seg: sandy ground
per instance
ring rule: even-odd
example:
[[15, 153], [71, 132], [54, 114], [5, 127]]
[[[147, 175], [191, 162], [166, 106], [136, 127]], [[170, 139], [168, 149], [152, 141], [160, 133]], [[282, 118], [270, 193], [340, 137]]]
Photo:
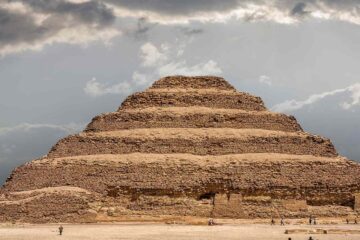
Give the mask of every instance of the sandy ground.
[[[59, 225], [0, 225], [0, 240], [35, 240], [70, 239], [74, 240], [87, 239], [102, 240], [129, 239], [133, 240], [138, 239], [181, 240], [186, 239], [209, 240], [230, 240], [234, 239], [249, 240], [288, 240], [289, 236], [293, 240], [308, 240], [310, 235], [317, 240], [360, 240], [360, 226], [351, 224], [347, 225], [318, 225], [316, 226], [300, 225], [273, 226], [262, 224], [221, 225], [213, 226], [176, 225], [166, 224], [143, 224], [130, 223], [128, 224], [89, 224], [75, 225], [77, 224], [64, 225], [64, 231], [63, 236], [59, 236], [57, 229]], [[291, 230], [331, 229], [335, 231], [340, 230], [344, 231], [353, 230], [359, 231], [359, 233], [353, 234], [348, 233], [338, 234], [310, 234], [306, 233], [288, 234], [284, 233], [286, 229]]]

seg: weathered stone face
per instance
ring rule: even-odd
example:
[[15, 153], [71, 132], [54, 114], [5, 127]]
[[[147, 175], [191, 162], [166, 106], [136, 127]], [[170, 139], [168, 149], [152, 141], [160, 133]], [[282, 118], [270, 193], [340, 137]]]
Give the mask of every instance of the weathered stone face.
[[160, 79], [144, 92], [131, 95], [122, 104], [118, 111], [96, 116], [83, 132], [60, 140], [45, 157], [16, 168], [0, 192], [0, 221], [45, 222], [87, 222], [126, 219], [136, 216], [184, 216], [242, 218], [292, 217], [325, 216], [346, 216], [360, 210], [360, 165], [338, 155], [334, 147], [328, 139], [304, 132], [294, 117], [268, 111], [260, 98], [236, 91], [224, 78], [212, 77], [192, 77], [174, 76]]

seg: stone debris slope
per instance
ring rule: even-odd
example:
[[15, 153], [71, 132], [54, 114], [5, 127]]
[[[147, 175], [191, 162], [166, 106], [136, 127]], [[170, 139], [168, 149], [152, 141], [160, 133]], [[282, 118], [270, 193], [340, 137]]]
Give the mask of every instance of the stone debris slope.
[[177, 217], [185, 216], [235, 218], [261, 218], [278, 217], [295, 218], [313, 216], [339, 217], [357, 214], [360, 206], [360, 165], [338, 155], [330, 140], [319, 136], [304, 132], [294, 117], [268, 111], [260, 98], [238, 91], [222, 78], [210, 76], [195, 77], [173, 76], [159, 79], [146, 91], [129, 95], [116, 112], [103, 114], [95, 117], [82, 133], [69, 136], [59, 141], [45, 157], [35, 160], [16, 168], [0, 191], [0, 221], [39, 222], [85, 222], [114, 221], [128, 218], [141, 220], [150, 217], [172, 216]]

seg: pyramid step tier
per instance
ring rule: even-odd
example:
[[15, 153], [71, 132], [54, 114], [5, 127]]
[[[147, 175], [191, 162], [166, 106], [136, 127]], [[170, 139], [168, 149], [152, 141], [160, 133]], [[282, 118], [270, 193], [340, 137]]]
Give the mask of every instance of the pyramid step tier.
[[219, 90], [234, 90], [235, 92], [235, 88], [224, 79], [224, 78], [212, 76], [191, 77], [187, 76], [167, 76], [169, 77], [165, 77], [158, 80], [152, 85], [150, 89], [169, 88], [182, 88], [187, 89], [191, 88], [194, 89], [198, 89], [215, 88]]
[[172, 91], [168, 91], [168, 89], [158, 89], [156, 90], [150, 90], [130, 95], [122, 104], [119, 109], [119, 111], [123, 109], [143, 108], [152, 107], [184, 107], [197, 106], [214, 108], [237, 109], [260, 111], [266, 110], [263, 101], [259, 98], [246, 93], [231, 91], [225, 91], [209, 89], [201, 89], [194, 91], [187, 91], [183, 89], [172, 89]]
[[146, 153], [188, 153], [198, 155], [216, 155], [246, 153], [281, 153], [335, 157], [337, 154], [334, 147], [328, 139], [302, 132], [287, 132], [256, 129], [205, 128], [170, 128], [164, 129], [150, 128], [148, 129], [135, 129], [114, 131], [82, 133], [65, 138], [59, 141], [48, 154], [49, 157], [60, 157], [81, 155], [106, 154], [121, 154], [137, 152]]
[[87, 126], [86, 131], [111, 131], [123, 129], [146, 128], [234, 128], [248, 128], [274, 130], [287, 131], [303, 131], [294, 117], [283, 114], [273, 113], [266, 111], [248, 111], [233, 109], [215, 109], [203, 107], [170, 107], [164, 108], [151, 107], [153, 108], [123, 110], [119, 112], [110, 113], [101, 115], [94, 118], [91, 123]]
[[118, 209], [120, 215], [158, 215], [170, 214], [177, 216], [189, 216], [247, 218], [268, 218], [278, 211], [286, 218], [303, 218], [310, 215], [323, 216], [346, 216], [353, 213], [352, 209], [356, 204], [360, 182], [355, 176], [360, 175], [360, 165], [343, 158], [328, 158], [300, 155], [268, 154], [243, 154], [220, 156], [196, 156], [188, 154], [136, 154], [82, 156], [61, 158], [47, 158], [36, 160], [15, 169], [5, 187], [0, 190], [0, 221], [59, 222], [98, 222], [98, 216], [113, 216], [109, 208]]
[[[342, 158], [328, 158], [305, 155], [271, 154], [239, 154], [223, 156], [197, 156], [189, 154], [136, 154], [104, 155], [94, 155], [58, 158], [45, 158], [17, 168], [12, 175], [13, 181], [7, 183], [6, 192], [21, 191], [27, 191], [52, 187], [48, 191], [55, 187], [66, 186], [70, 183], [72, 187], [80, 188], [90, 192], [95, 192], [104, 195], [109, 194], [115, 188], [124, 194], [133, 194], [139, 191], [146, 195], [188, 195], [196, 198], [208, 192], [240, 192], [244, 195], [259, 195], [270, 196], [274, 198], [309, 199], [319, 200], [350, 201], [352, 196], [351, 191], [357, 190], [360, 183], [358, 178], [353, 177], [360, 173], [360, 165]], [[15, 196], [12, 200], [22, 199]]]

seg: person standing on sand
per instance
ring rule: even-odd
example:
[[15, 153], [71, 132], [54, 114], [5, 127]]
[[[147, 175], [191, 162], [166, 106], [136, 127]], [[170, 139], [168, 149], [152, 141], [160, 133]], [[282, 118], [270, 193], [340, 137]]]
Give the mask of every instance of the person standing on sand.
[[271, 225], [275, 225], [275, 221], [272, 217], [271, 220]]
[[284, 220], [282, 217], [280, 223], [283, 227], [285, 225]]
[[64, 226], [60, 225], [59, 230], [59, 235], [62, 235], [63, 231], [63, 227]]
[[311, 226], [312, 222], [312, 217], [310, 215], [309, 219], [309, 223]]

